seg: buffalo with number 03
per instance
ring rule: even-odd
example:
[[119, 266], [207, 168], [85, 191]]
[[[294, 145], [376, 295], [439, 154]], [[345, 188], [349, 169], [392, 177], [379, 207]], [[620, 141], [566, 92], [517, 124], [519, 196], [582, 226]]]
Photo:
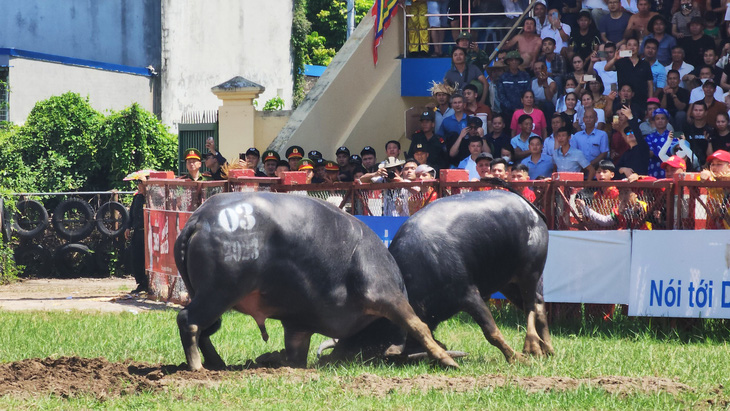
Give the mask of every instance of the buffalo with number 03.
[[263, 321], [268, 318], [279, 319], [284, 329], [285, 349], [282, 353], [261, 356], [259, 360], [301, 367], [306, 366], [311, 334], [318, 333], [335, 338], [343, 338], [353, 335], [379, 318], [386, 318], [399, 326], [422, 344], [431, 355], [446, 367], [459, 367], [454, 361], [433, 339], [428, 328], [416, 315], [408, 303], [402, 278], [396, 262], [382, 242], [365, 224], [326, 202], [302, 196], [262, 192], [258, 193], [226, 193], [213, 196], [194, 212], [176, 241], [174, 250], [177, 267], [191, 297], [190, 303], [179, 312], [177, 320], [188, 367], [193, 370], [202, 368], [201, 351], [207, 368], [218, 369], [226, 365], [211, 343], [210, 336], [220, 328], [222, 314], [231, 309], [251, 315], [259, 325], [264, 341], [269, 338]]

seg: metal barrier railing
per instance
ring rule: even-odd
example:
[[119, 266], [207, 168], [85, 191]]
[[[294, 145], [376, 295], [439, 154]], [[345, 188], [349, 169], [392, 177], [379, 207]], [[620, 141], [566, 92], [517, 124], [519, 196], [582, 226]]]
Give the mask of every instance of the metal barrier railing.
[[[475, 32], [483, 31], [487, 32], [491, 31], [495, 31], [500, 34], [493, 36], [494, 40], [483, 40], [473, 39], [472, 42], [481, 45], [486, 45], [493, 44], [497, 45], [489, 58], [490, 63], [498, 51], [507, 40], [511, 37], [515, 30], [521, 28], [520, 24], [527, 15], [532, 16], [534, 7], [538, 0], [531, 0], [523, 12], [479, 13], [472, 13], [471, 6], [471, 2], [467, 2], [467, 8], [465, 11], [462, 2], [457, 13], [428, 13], [420, 15], [412, 14], [408, 14], [408, 7], [403, 14], [404, 40], [404, 50], [406, 53], [409, 49], [409, 32], [416, 32], [424, 30], [428, 33], [428, 41], [417, 43], [430, 46], [442, 45], [453, 45], [453, 42], [435, 42], [431, 41], [431, 32], [438, 31], [477, 31]], [[460, 22], [457, 26], [443, 27], [430, 27], [424, 28], [415, 23], [409, 24], [409, 19], [412, 23], [416, 17], [422, 17], [426, 19], [430, 17], [452, 17]], [[479, 18], [485, 18], [489, 20], [511, 18], [513, 21], [511, 25], [488, 25], [484, 27], [472, 27], [472, 19], [476, 20]]]
[[[536, 180], [511, 182], [510, 185], [533, 203], [546, 215], [549, 228], [555, 230], [678, 229], [730, 228], [730, 181], [712, 182], [661, 180], [646, 182], [611, 181], [607, 182], [585, 181]], [[275, 178], [240, 178], [225, 182], [188, 182], [177, 180], [149, 180], [148, 185], [148, 209], [191, 212], [210, 196], [222, 191], [272, 191], [315, 197], [328, 202], [352, 215], [383, 216], [409, 216], [439, 198], [466, 192], [499, 189], [499, 186], [480, 181], [440, 182], [436, 180], [368, 184], [350, 183], [285, 185]]]

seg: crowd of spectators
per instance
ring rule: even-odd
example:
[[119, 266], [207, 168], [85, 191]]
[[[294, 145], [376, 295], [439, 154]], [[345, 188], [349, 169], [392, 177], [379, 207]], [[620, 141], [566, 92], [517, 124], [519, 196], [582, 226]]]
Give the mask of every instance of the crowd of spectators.
[[[255, 147], [243, 153], [233, 167], [251, 168], [261, 177], [278, 177], [285, 170], [308, 171], [307, 183], [359, 182], [366, 183], [409, 181], [438, 178], [442, 169], [459, 168], [467, 170], [471, 181], [489, 177], [519, 180], [549, 179], [554, 172], [582, 172], [585, 179], [628, 179], [664, 178], [681, 162], [683, 171], [700, 172], [703, 179], [730, 178], [728, 163], [730, 144], [730, 25], [725, 14], [726, 0], [697, 3], [690, 0], [611, 0], [557, 1], [537, 2], [533, 17], [525, 17], [522, 30], [514, 36], [490, 63], [483, 45], [471, 40], [488, 38], [491, 30], [459, 31], [465, 24], [459, 18], [429, 17], [423, 27], [453, 27], [457, 32], [429, 31], [431, 36], [409, 32], [409, 43], [420, 42], [415, 52], [439, 55], [450, 51], [452, 66], [430, 90], [433, 100], [419, 116], [419, 131], [407, 136], [411, 143], [404, 151], [397, 140], [388, 141], [380, 158], [372, 145], [353, 152], [345, 146], [334, 150], [335, 161], [327, 161], [322, 152], [290, 146], [282, 157], [275, 151], [265, 151], [262, 156]], [[520, 0], [487, 1], [464, 0], [460, 1], [413, 1], [411, 8], [423, 3], [422, 14], [451, 14], [454, 7], [471, 7], [472, 12], [522, 11], [526, 5]], [[212, 147], [206, 155], [194, 153], [187, 160], [205, 161], [211, 179], [223, 178], [219, 169], [227, 161]], [[470, 18], [471, 27], [498, 27], [506, 23], [482, 16]], [[445, 35], [457, 39], [450, 45], [442, 44]]]

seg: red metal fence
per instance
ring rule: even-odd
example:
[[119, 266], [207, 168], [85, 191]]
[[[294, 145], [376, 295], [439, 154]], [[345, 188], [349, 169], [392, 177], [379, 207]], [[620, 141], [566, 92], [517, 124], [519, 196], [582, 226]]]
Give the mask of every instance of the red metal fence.
[[[409, 216], [438, 198], [472, 191], [502, 189], [487, 182], [450, 182], [428, 181], [370, 184], [348, 183], [284, 185], [276, 178], [251, 178], [198, 182], [175, 180], [160, 180], [150, 179], [147, 183], [147, 207], [145, 211], [146, 263], [153, 295], [164, 300], [186, 301], [187, 293], [177, 274], [173, 254], [174, 242], [192, 212], [209, 197], [221, 192], [272, 191], [315, 197], [332, 204], [352, 215], [381, 216]], [[712, 182], [659, 180], [650, 182], [525, 181], [510, 183], [516, 190], [533, 199], [533, 203], [545, 214], [550, 230], [598, 230], [640, 229], [649, 230], [684, 229], [711, 229], [730, 228], [730, 181]]]

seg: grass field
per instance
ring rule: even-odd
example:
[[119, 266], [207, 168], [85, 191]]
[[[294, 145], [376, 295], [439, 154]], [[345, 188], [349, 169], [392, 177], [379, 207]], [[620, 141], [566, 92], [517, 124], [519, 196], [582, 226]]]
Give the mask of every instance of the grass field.
[[[469, 352], [469, 356], [459, 360], [461, 370], [444, 370], [425, 362], [404, 365], [351, 363], [342, 365], [316, 366], [315, 350], [324, 337], [313, 337], [309, 371], [297, 374], [254, 374], [231, 370], [219, 381], [209, 384], [171, 384], [163, 391], [104, 398], [82, 394], [65, 398], [42, 393], [28, 396], [7, 395], [0, 397], [0, 409], [36, 408], [231, 409], [620, 409], [683, 409], [699, 407], [727, 407], [730, 392], [725, 391], [730, 375], [730, 350], [727, 343], [730, 333], [723, 321], [680, 322], [680, 331], [672, 331], [665, 321], [619, 317], [613, 322], [589, 321], [555, 324], [551, 327], [556, 356], [512, 365], [507, 364], [499, 351], [487, 343], [476, 325], [465, 317], [457, 317], [442, 325], [435, 336], [450, 348]], [[133, 314], [94, 314], [71, 312], [0, 313], [0, 362], [12, 362], [28, 358], [69, 356], [104, 357], [114, 362], [129, 359], [156, 364], [181, 364], [184, 358], [175, 321], [175, 310]], [[277, 321], [267, 323], [271, 340], [263, 342], [253, 319], [239, 314], [226, 314], [223, 327], [212, 339], [228, 365], [243, 364], [263, 353], [283, 348], [283, 333]], [[581, 384], [565, 389], [550, 388], [532, 390], [519, 383], [541, 377], [559, 377], [550, 380], [593, 378], [606, 376], [666, 378], [689, 387], [673, 392], [653, 392], [634, 387], [617, 393], [592, 384]], [[524, 319], [514, 309], [504, 308], [494, 313], [508, 343], [521, 350], [524, 336]], [[454, 382], [445, 388], [407, 389], [405, 382], [420, 381], [424, 378]], [[496, 385], [459, 386], [485, 377], [503, 378], [508, 383]]]

